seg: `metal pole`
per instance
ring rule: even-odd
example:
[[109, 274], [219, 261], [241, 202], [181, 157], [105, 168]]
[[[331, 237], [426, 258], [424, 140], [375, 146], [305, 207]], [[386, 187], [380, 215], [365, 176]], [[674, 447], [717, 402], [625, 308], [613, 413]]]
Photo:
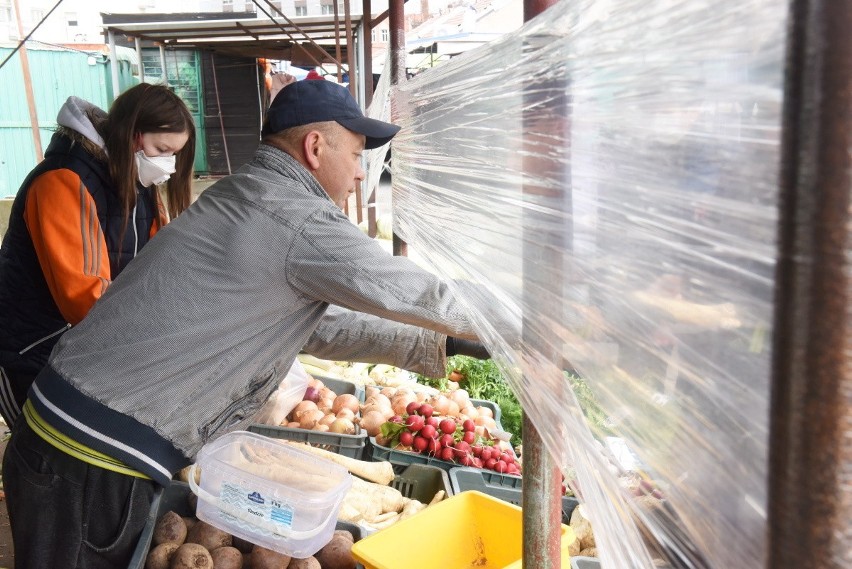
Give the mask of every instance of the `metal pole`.
[[[27, 51], [24, 40], [20, 46], [20, 57], [26, 95], [33, 139], [34, 146], [37, 162], [43, 161], [43, 150], [40, 135], [37, 110], [35, 102]], [[22, 22], [18, 0], [13, 0], [19, 37], [24, 37]]]
[[228, 145], [225, 131], [223, 115], [222, 114], [219, 90], [216, 69], [215, 58], [215, 54], [211, 53], [211, 65], [214, 84], [214, 89], [216, 97], [217, 113], [219, 117], [220, 129], [223, 140], [223, 148], [225, 156], [228, 174], [232, 173], [231, 165], [229, 157]]
[[371, 36], [373, 27], [373, 23], [371, 19], [372, 10], [371, 5], [371, 0], [362, 0], [363, 44], [364, 57], [363, 61], [364, 87], [365, 95], [364, 104], [365, 108], [370, 104], [374, 87], [372, 73], [372, 40]]
[[850, 309], [852, 221], [850, 217], [850, 189], [852, 185], [852, 69], [852, 0], [792, 0], [789, 12], [779, 202], [779, 250], [776, 279], [769, 459], [769, 552], [766, 567], [814, 567], [836, 569], [852, 567], [852, 362], [852, 322]]
[[[561, 564], [561, 473], [545, 447], [538, 431], [525, 412], [523, 422], [523, 476], [522, 481], [523, 567], [538, 569], [558, 569]], [[544, 177], [570, 178], [570, 172], [564, 172], [557, 161], [557, 171], [547, 172], [555, 167], [551, 159], [538, 157], [547, 140], [565, 140], [565, 146], [569, 145], [569, 85], [559, 81], [547, 83], [543, 79], [523, 94], [525, 113], [523, 117], [524, 146], [529, 149], [525, 154], [523, 170]], [[553, 306], [561, 309], [565, 272], [563, 267], [565, 252], [571, 249], [571, 241], [565, 236], [572, 234], [569, 215], [560, 227], [547, 230], [534, 237], [525, 234], [523, 244], [524, 297], [537, 295], [546, 290]], [[555, 189], [541, 186], [532, 181], [524, 184], [523, 194], [536, 201], [542, 198], [555, 204], [564, 199], [563, 208], [570, 211], [571, 186], [569, 182]], [[528, 21], [556, 3], [556, 0], [524, 0], [524, 20]], [[566, 113], [565, 120], [542, 119], [541, 106], [559, 105]], [[562, 355], [556, 347], [553, 353], [540, 355], [562, 370], [563, 360]], [[530, 321], [524, 312], [522, 338], [525, 339], [538, 324]], [[540, 41], [545, 44], [550, 40], [543, 36]], [[570, 156], [570, 148], [565, 148], [566, 155]], [[533, 220], [532, 227], [541, 225]], [[527, 41], [536, 43], [536, 37]], [[556, 97], [556, 101], [547, 101], [552, 97]], [[537, 45], [527, 44], [533, 49]]]
[[143, 60], [142, 61], [141, 41], [139, 37], [134, 38], [134, 43], [137, 56], [139, 73], [140, 82], [144, 82], [145, 80]]
[[340, 40], [340, 24], [338, 0], [333, 0], [335, 33], [335, 53], [337, 72], [337, 79], [338, 83], [342, 83], [342, 56]]
[[[407, 80], [405, 71], [406, 61], [404, 22], [404, 0], [390, 0], [389, 7], [390, 49], [390, 82], [393, 87]], [[407, 256], [407, 244], [394, 232], [392, 238], [392, 248], [394, 256]]]
[[159, 47], [160, 60], [161, 64], [162, 81], [163, 85], [168, 85], [168, 81], [167, 64], [164, 46], [165, 45], [161, 44], [157, 47]]
[[113, 100], [119, 96], [120, 92], [118, 65], [117, 52], [115, 44], [114, 31], [110, 28], [108, 31], [108, 42], [110, 53], [110, 63], [112, 84], [113, 96]]

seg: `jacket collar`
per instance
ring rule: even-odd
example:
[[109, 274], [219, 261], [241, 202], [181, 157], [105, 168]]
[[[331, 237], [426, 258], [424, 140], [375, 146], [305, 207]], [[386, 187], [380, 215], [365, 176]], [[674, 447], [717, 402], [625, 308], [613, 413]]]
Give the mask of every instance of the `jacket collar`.
[[331, 199], [316, 179], [305, 167], [289, 154], [273, 146], [261, 143], [258, 148], [255, 154], [254, 161], [263, 167], [300, 182], [312, 193], [331, 201]]

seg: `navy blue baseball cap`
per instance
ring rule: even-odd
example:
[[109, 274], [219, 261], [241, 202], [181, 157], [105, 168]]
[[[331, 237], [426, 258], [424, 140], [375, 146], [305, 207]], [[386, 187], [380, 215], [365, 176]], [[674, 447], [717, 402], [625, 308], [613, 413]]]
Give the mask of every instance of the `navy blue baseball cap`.
[[359, 106], [346, 87], [326, 80], [300, 80], [286, 86], [276, 96], [269, 109], [261, 133], [263, 137], [294, 127], [318, 122], [335, 121], [349, 130], [366, 137], [365, 149], [377, 148], [390, 141], [399, 130], [399, 126], [363, 116]]

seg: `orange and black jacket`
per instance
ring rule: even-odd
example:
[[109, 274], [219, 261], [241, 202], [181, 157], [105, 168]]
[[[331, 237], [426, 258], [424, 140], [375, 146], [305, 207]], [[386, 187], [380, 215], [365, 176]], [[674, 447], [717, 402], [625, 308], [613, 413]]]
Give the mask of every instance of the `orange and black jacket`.
[[124, 212], [113, 187], [106, 162], [88, 151], [77, 133], [57, 132], [53, 137], [42, 162], [28, 175], [14, 201], [7, 230], [0, 248], [0, 365], [8, 371], [34, 375], [45, 365], [51, 350], [63, 332], [82, 319], [111, 282], [166, 221], [155, 188], [137, 188], [136, 207], [131, 211], [126, 229]]

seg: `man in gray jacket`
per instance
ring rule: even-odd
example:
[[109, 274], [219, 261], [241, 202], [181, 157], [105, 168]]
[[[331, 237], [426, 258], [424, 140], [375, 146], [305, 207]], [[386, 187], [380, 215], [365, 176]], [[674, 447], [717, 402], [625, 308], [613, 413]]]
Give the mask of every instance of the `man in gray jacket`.
[[52, 354], [47, 368], [37, 377], [5, 455], [3, 471], [17, 559], [27, 559], [27, 567], [126, 567], [147, 516], [157, 485], [166, 485], [178, 470], [191, 463], [204, 443], [226, 432], [247, 427], [253, 415], [276, 388], [301, 349], [322, 357], [392, 364], [433, 376], [443, 375], [447, 349], [486, 356], [464, 311], [441, 280], [402, 257], [392, 257], [351, 223], [339, 208], [364, 174], [359, 162], [363, 149], [379, 147], [397, 134], [397, 126], [364, 117], [346, 88], [326, 81], [301, 81], [283, 88], [272, 104], [262, 132], [263, 140], [252, 162], [210, 187], [194, 204], [159, 233], [111, 286], [83, 321], [64, 335]]

